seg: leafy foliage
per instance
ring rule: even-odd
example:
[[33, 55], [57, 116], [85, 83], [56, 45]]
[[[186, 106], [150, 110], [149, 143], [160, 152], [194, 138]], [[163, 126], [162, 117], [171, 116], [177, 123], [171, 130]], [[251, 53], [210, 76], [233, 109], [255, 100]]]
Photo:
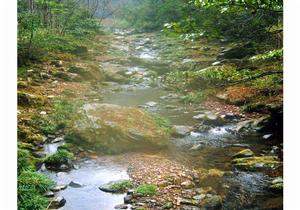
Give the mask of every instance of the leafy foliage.
[[[73, 0], [60, 1], [52, 0], [30, 0], [28, 1], [18, 0], [18, 56], [19, 66], [29, 63], [33, 61], [40, 60], [50, 53], [53, 52], [73, 52], [77, 47], [82, 45], [82, 41], [87, 39], [99, 31], [100, 27], [98, 22], [96, 19], [92, 18], [90, 12], [86, 6], [79, 1]], [[80, 36], [81, 38], [81, 42], [76, 39]]]

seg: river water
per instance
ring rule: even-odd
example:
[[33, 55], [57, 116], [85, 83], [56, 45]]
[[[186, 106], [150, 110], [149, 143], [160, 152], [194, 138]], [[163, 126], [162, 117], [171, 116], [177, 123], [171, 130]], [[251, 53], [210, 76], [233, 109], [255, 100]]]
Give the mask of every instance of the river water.
[[[135, 59], [128, 59], [128, 62], [122, 63], [123, 67], [127, 70], [126, 74], [130, 76], [133, 72], [141, 75], [138, 82], [132, 81], [128, 84], [120, 84], [113, 82], [107, 84], [99, 93], [103, 99], [100, 103], [107, 103], [128, 106], [140, 107], [168, 118], [173, 125], [188, 125], [193, 126], [198, 122], [192, 117], [204, 108], [194, 105], [181, 103], [174, 93], [166, 90], [156, 77], [151, 76], [151, 71], [157, 68], [157, 63], [161, 63], [159, 54], [151, 44], [153, 37], [128, 35], [121, 33], [117, 34], [111, 47], [110, 51], [118, 50], [126, 54], [126, 56]], [[85, 159], [77, 161], [78, 169], [67, 172], [61, 172], [57, 173], [48, 171], [43, 171], [59, 184], [67, 184], [73, 181], [80, 182], [84, 186], [80, 188], [73, 188], [69, 186], [65, 190], [58, 192], [67, 200], [66, 205], [60, 209], [73, 210], [107, 210], [114, 209], [115, 205], [123, 203], [124, 194], [112, 194], [103, 192], [98, 189], [100, 185], [113, 180], [128, 178], [127, 169], [127, 165], [120, 161], [120, 156], [100, 156], [93, 159]], [[238, 151], [242, 148], [249, 148], [258, 154], [262, 151], [267, 149], [268, 145], [262, 142], [261, 136], [254, 135], [244, 136], [238, 136], [229, 132], [234, 125], [229, 124], [227, 125], [213, 128], [204, 133], [198, 132], [193, 132], [187, 137], [175, 139], [170, 139], [170, 143], [167, 149], [162, 153], [168, 158], [174, 160], [194, 168], [216, 168], [222, 170], [232, 170], [230, 154]], [[282, 203], [282, 197], [271, 194], [267, 189], [267, 184], [270, 178], [263, 173], [255, 172], [245, 172], [233, 170], [234, 175], [223, 181], [231, 188], [223, 204], [223, 209], [273, 209], [268, 207], [275, 203]], [[45, 151], [49, 154], [53, 154], [61, 143], [57, 144], [45, 144]], [[105, 63], [107, 68], [116, 63]], [[141, 61], [147, 63], [147, 65], [141, 65]], [[163, 70], [168, 69], [166, 66], [162, 66]], [[132, 60], [138, 60], [137, 64]], [[197, 146], [197, 149], [190, 149]], [[162, 72], [158, 72], [159, 77]], [[272, 204], [266, 206], [268, 202]], [[166, 96], [170, 96], [166, 100]]]

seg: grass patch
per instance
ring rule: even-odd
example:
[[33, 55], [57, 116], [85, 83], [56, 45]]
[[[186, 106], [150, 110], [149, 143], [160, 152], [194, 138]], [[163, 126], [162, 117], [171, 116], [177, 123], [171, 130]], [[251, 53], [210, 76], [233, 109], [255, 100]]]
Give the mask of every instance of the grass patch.
[[250, 60], [255, 61], [266, 61], [282, 59], [283, 57], [283, 49], [281, 48], [282, 49], [277, 49], [261, 54], [256, 55], [250, 58]]
[[112, 189], [118, 191], [118, 192], [122, 192], [128, 190], [128, 189], [133, 187], [133, 186], [132, 182], [128, 180], [124, 180], [124, 181], [119, 182], [112, 185]]
[[146, 113], [149, 114], [150, 117], [154, 120], [156, 125], [161, 128], [168, 133], [171, 132], [171, 128], [172, 128], [170, 121], [166, 118], [154, 113], [148, 112]]
[[54, 186], [54, 182], [50, 179], [44, 175], [40, 174], [36, 172], [28, 171], [23, 171], [18, 177], [18, 209], [23, 210], [37, 210], [44, 209], [46, 208], [48, 204], [48, 199], [42, 195], [48, 191]]
[[51, 165], [55, 165], [68, 164], [70, 161], [74, 160], [74, 154], [64, 149], [59, 149], [56, 153], [50, 156], [49, 156], [45, 159], [45, 163]]
[[135, 190], [135, 192], [142, 195], [143, 196], [153, 196], [158, 194], [158, 190], [156, 186], [151, 184], [145, 184], [138, 186]]
[[81, 105], [81, 102], [71, 102], [64, 100], [55, 100], [53, 106], [53, 112], [48, 115], [44, 116], [37, 116], [32, 120], [36, 123], [35, 124], [40, 131], [45, 134], [52, 134], [56, 132], [58, 130], [62, 130], [68, 127], [73, 121], [77, 117], [78, 117], [77, 111]]
[[22, 149], [18, 149], [17, 163], [18, 169], [18, 174], [20, 174], [24, 171], [30, 171], [34, 169], [34, 164], [32, 162], [31, 157], [32, 159], [30, 152], [28, 150]]
[[208, 90], [202, 90], [204, 91], [192, 92], [191, 92], [186, 95], [181, 97], [180, 100], [182, 102], [186, 104], [191, 103], [198, 103], [204, 100], [210, 95], [212, 91]]

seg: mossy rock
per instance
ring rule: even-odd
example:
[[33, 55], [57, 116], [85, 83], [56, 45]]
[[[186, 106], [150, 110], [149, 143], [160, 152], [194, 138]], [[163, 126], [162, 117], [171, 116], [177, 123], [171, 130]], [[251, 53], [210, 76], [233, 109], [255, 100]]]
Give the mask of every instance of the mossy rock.
[[72, 73], [75, 73], [79, 75], [82, 79], [83, 80], [87, 80], [102, 81], [105, 79], [104, 73], [100, 66], [95, 65], [91, 64], [80, 63], [78, 64], [70, 67], [68, 71]]
[[236, 158], [242, 158], [255, 156], [254, 155], [253, 151], [249, 150], [251, 149], [245, 149], [243, 150], [242, 150], [236, 153], [231, 157]]
[[115, 193], [123, 193], [127, 191], [129, 189], [133, 187], [133, 185], [131, 181], [129, 180], [122, 180], [124, 179], [120, 180], [112, 181], [100, 186], [99, 188], [101, 191]]
[[274, 192], [278, 193], [279, 192], [283, 192], [283, 183], [275, 183], [277, 184], [272, 184], [270, 187], [270, 189]]
[[215, 188], [216, 188], [220, 187], [223, 182], [223, 178], [226, 174], [226, 172], [218, 169], [209, 169], [209, 170], [202, 168], [201, 168], [197, 170], [199, 178], [200, 184], [202, 186], [209, 186]]
[[18, 91], [18, 105], [29, 106], [37, 106], [44, 105], [46, 102], [47, 101], [45, 97], [38, 95], [36, 95], [20, 91]]
[[[61, 170], [67, 170], [71, 169], [72, 165], [72, 161], [74, 160], [74, 156], [73, 153], [63, 149], [60, 149], [54, 154], [47, 157], [46, 157], [44, 161], [46, 166], [48, 169], [56, 171]], [[65, 167], [62, 167], [63, 166]]]
[[126, 107], [110, 104], [89, 104], [83, 107], [85, 115], [79, 120], [75, 122], [73, 128], [71, 128], [69, 134], [65, 139], [69, 142], [78, 144], [108, 153], [116, 153], [144, 148], [158, 147], [162, 147], [166, 146], [169, 136], [169, 130], [166, 128], [164, 123], [146, 112], [138, 108]]
[[266, 170], [273, 169], [279, 166], [280, 166], [281, 162], [279, 161], [277, 157], [271, 156], [263, 156], [259, 157], [255, 156], [256, 157], [237, 158], [233, 159], [232, 162], [234, 166], [242, 170], [251, 171]]

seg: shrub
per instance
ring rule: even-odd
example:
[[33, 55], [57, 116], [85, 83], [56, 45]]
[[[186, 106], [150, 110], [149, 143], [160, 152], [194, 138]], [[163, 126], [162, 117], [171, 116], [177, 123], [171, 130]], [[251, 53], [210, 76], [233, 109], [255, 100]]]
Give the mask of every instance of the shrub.
[[138, 186], [135, 191], [137, 193], [141, 194], [143, 196], [153, 196], [158, 194], [157, 187], [155, 185], [149, 184], [144, 184], [139, 186]]

